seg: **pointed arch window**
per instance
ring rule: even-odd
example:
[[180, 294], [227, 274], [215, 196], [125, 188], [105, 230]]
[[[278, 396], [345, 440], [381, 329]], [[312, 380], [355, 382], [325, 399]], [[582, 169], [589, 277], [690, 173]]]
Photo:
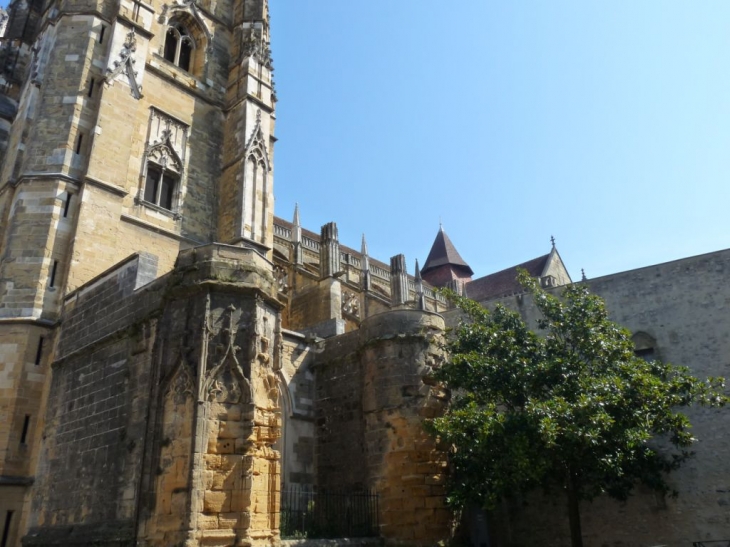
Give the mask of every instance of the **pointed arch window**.
[[138, 200], [147, 205], [153, 205], [161, 209], [173, 212], [176, 217], [184, 192], [183, 183], [186, 146], [188, 127], [184, 124], [170, 117], [157, 109], [152, 108], [148, 140], [138, 196]]
[[152, 148], [148, 151], [145, 169], [145, 179], [143, 197], [144, 201], [170, 211], [177, 210], [177, 197], [180, 187], [182, 168], [181, 163], [172, 150], [163, 144]]
[[173, 210], [175, 203], [175, 198], [180, 181], [180, 175], [176, 171], [149, 161], [147, 167], [144, 197], [145, 202], [151, 203], [168, 210]]
[[186, 26], [179, 22], [172, 22], [167, 30], [164, 47], [164, 58], [186, 71], [190, 71], [192, 66], [192, 61], [196, 47], [196, 43], [191, 34]]

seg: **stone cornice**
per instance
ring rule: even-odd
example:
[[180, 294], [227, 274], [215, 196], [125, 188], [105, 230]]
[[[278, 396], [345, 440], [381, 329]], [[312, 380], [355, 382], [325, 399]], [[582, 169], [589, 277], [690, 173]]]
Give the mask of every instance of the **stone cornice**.
[[123, 188], [110, 183], [87, 175], [84, 179], [84, 182], [90, 185], [101, 189], [114, 194], [120, 197], [125, 197], [129, 192]]

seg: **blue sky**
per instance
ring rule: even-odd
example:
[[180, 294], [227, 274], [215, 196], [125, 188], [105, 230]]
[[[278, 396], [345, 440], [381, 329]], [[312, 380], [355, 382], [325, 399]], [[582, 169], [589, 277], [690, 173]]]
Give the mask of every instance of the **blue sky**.
[[617, 0], [605, 1], [381, 0], [270, 0], [273, 48], [278, 96], [275, 165], [276, 214], [289, 220], [298, 201], [305, 227], [317, 231], [326, 221], [337, 221], [342, 243], [358, 248], [364, 231], [372, 255], [387, 262], [393, 254], [404, 253], [412, 271], [414, 259], [424, 260], [441, 222], [460, 252], [479, 277], [548, 252], [552, 234], [573, 278], [579, 280], [581, 267], [592, 277], [730, 247], [730, 1]]
[[730, 189], [730, 2], [614, 1], [609, 2], [456, 0], [452, 2], [429, 0], [271, 0], [273, 48], [278, 96], [275, 165], [276, 214], [289, 219], [298, 201], [304, 226], [317, 231], [324, 222], [337, 221], [342, 244], [359, 247], [361, 233], [365, 231], [371, 254], [386, 262], [393, 254], [404, 253], [412, 270], [416, 257], [423, 263], [441, 221], [457, 248], [479, 277], [548, 252], [552, 234], [573, 278], [579, 280], [581, 267], [592, 277], [730, 247]]

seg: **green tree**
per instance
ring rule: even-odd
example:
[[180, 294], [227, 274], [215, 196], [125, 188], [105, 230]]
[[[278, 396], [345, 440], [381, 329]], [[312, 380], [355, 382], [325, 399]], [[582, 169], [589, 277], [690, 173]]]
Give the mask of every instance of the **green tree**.
[[452, 403], [444, 416], [431, 421], [427, 427], [451, 448], [452, 471], [449, 486], [449, 503], [458, 507], [476, 503], [488, 509], [509, 495], [542, 488], [548, 491], [559, 489], [566, 492], [572, 547], [582, 547], [579, 503], [605, 493], [619, 500], [627, 499], [635, 485], [641, 482], [664, 494], [672, 493], [665, 474], [679, 467], [691, 454], [689, 449], [694, 441], [687, 417], [676, 409], [694, 404], [721, 406], [728, 400], [722, 393], [724, 382], [722, 378], [696, 379], [683, 367], [636, 357], [629, 331], [610, 321], [603, 300], [578, 283], [565, 288], [559, 298], [547, 293], [523, 270], [517, 279], [532, 296], [541, 317], [538, 321], [539, 334], [532, 332], [518, 314], [499, 305], [491, 312], [473, 301], [449, 294], [464, 316], [447, 344], [451, 360], [436, 373], [436, 378], [452, 390]]

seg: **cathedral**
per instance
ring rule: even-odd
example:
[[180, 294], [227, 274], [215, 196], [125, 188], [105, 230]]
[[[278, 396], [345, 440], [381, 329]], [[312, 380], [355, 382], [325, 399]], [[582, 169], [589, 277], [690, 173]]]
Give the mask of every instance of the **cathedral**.
[[[478, 277], [442, 228], [438, 231], [428, 257], [410, 273], [403, 254], [382, 261], [370, 256], [364, 238], [358, 251], [340, 242], [335, 221], [311, 231], [301, 225], [298, 209], [285, 219], [274, 212], [274, 159], [276, 107], [267, 0], [12, 0], [0, 23], [0, 403], [0, 546], [275, 546], [284, 540], [287, 492], [373, 492], [376, 500], [366, 510], [372, 544], [433, 545], [450, 540], [457, 518], [446, 504], [447, 454], [423, 429], [423, 420], [439, 415], [448, 403], [448, 393], [433, 381], [431, 371], [447, 362], [441, 344], [455, 314], [436, 288], [447, 287], [487, 305], [502, 302], [534, 321], [535, 311], [515, 281], [516, 266]], [[691, 367], [698, 377], [727, 375], [730, 365], [730, 250], [581, 281], [605, 299], [613, 318], [633, 331], [637, 351]], [[588, 546], [682, 545], [730, 538], [730, 450], [727, 413], [711, 414], [700, 409], [690, 414], [698, 439], [695, 459], [672, 477], [680, 496], [666, 499], [642, 491], [624, 504], [601, 498], [584, 508], [584, 534]], [[493, 547], [567, 544], [569, 536], [562, 497], [511, 500], [472, 526], [473, 543]], [[573, 283], [554, 244], [545, 254], [520, 264], [549, 291]]]

